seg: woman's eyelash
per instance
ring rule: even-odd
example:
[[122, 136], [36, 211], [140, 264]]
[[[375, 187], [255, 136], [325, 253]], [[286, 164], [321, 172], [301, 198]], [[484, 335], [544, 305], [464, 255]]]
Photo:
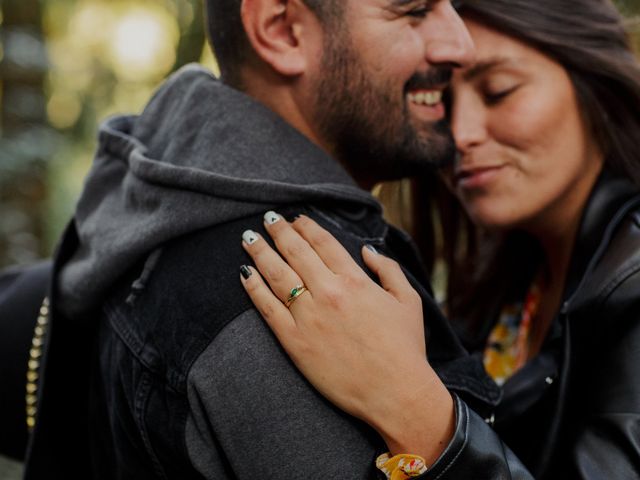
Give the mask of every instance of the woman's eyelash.
[[493, 93], [486, 92], [484, 95], [487, 103], [491, 104], [495, 104], [499, 102], [516, 90], [520, 86], [515, 86]]
[[427, 14], [431, 12], [432, 9], [429, 7], [419, 7], [421, 8], [414, 9], [408, 12], [407, 11], [407, 15], [414, 17], [423, 17], [427, 16]]
[[430, 2], [424, 2], [421, 6], [417, 6], [408, 11], [406, 15], [413, 17], [421, 18], [425, 17], [431, 12], [433, 8]]
[[486, 93], [485, 96], [487, 103], [492, 104], [498, 103], [501, 100], [507, 96], [509, 92], [507, 91], [501, 91], [503, 92], [491, 93]]

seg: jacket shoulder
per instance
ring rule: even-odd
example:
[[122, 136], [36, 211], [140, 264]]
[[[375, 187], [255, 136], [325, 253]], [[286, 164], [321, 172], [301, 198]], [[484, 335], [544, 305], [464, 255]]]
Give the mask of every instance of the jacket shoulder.
[[618, 308], [630, 301], [636, 301], [640, 290], [640, 198], [636, 197], [627, 203], [626, 210], [621, 209], [619, 221], [612, 220], [600, 246], [599, 252], [592, 258], [592, 263], [574, 296], [569, 307], [573, 311], [606, 307], [608, 312], [614, 313], [608, 309], [613, 307]]
[[[228, 324], [245, 312], [254, 308], [240, 281], [239, 266], [251, 263], [251, 259], [242, 247], [242, 232], [251, 228], [271, 242], [264, 229], [262, 212], [189, 234], [164, 245], [162, 249], [154, 252], [119, 281], [115, 293], [109, 297], [105, 310], [113, 327], [127, 343], [128, 348], [147, 368], [167, 376], [170, 384], [180, 391], [186, 391], [186, 381], [189, 370], [199, 356]], [[350, 225], [352, 231], [339, 223], [333, 223], [329, 214], [319, 221], [355, 256], [363, 244], [364, 235], [357, 230], [358, 225]], [[318, 210], [304, 205], [280, 206], [277, 211], [288, 218], [300, 213], [317, 217]]]
[[150, 370], [165, 377], [171, 386], [179, 391], [186, 392], [185, 383], [189, 368], [200, 354], [229, 322], [253, 306], [240, 283], [239, 267], [250, 260], [241, 245], [242, 231], [261, 225], [261, 216], [256, 215], [191, 233], [168, 243], [150, 254], [119, 280], [104, 306], [105, 314], [113, 328], [126, 344], [129, 351]]

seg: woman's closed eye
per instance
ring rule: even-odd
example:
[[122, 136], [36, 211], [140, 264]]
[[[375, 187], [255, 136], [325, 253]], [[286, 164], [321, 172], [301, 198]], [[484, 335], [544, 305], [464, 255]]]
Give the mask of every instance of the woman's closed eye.
[[432, 10], [432, 8], [430, 5], [426, 5], [421, 7], [410, 10], [407, 14], [409, 16], [417, 18], [423, 18], [427, 16]]
[[410, 17], [421, 19], [426, 17], [433, 9], [432, 1], [419, 1], [417, 2], [413, 2], [407, 9], [404, 14]]
[[517, 90], [518, 90], [520, 86], [518, 83], [514, 85], [505, 86], [497, 88], [485, 88], [482, 94], [484, 100], [487, 105], [495, 105], [500, 103]]

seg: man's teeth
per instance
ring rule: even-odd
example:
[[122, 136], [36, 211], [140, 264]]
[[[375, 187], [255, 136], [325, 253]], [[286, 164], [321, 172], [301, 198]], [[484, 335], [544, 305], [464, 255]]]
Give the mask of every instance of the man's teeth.
[[409, 101], [421, 105], [434, 106], [438, 104], [442, 101], [443, 91], [424, 91], [417, 93], [409, 93], [408, 96]]

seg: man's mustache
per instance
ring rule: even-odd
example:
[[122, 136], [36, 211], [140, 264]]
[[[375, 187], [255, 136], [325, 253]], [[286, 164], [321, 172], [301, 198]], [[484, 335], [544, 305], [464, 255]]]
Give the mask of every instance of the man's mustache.
[[445, 86], [450, 83], [453, 73], [452, 67], [432, 67], [426, 72], [416, 72], [407, 82], [405, 86], [405, 92], [422, 89], [426, 90]]

